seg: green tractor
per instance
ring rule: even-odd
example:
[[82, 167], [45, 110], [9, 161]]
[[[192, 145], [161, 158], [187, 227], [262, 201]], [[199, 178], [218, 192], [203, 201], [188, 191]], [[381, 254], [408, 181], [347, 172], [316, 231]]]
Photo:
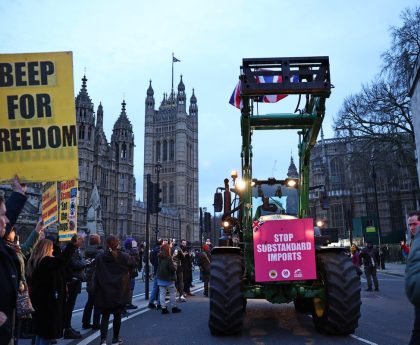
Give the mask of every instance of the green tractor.
[[[266, 58], [244, 59], [241, 68], [239, 94], [241, 105], [241, 123], [242, 145], [241, 155], [242, 175], [241, 182], [233, 174], [234, 185], [230, 186], [228, 178], [215, 194], [214, 202], [215, 212], [223, 212], [222, 221], [226, 237], [212, 252], [210, 287], [210, 304], [209, 327], [212, 334], [217, 335], [235, 334], [242, 330], [247, 299], [265, 299], [273, 303], [294, 303], [296, 311], [311, 312], [315, 327], [319, 332], [334, 335], [347, 335], [353, 333], [358, 326], [361, 302], [359, 276], [344, 248], [328, 247], [325, 237], [314, 235], [313, 219], [309, 217], [309, 167], [311, 150], [315, 144], [325, 113], [325, 102], [331, 92], [329, 57], [304, 57], [300, 58]], [[299, 175], [281, 180], [273, 178], [259, 180], [252, 176], [252, 132], [258, 130], [277, 130], [298, 129], [299, 143]], [[299, 105], [302, 94], [307, 99], [304, 108], [293, 113], [253, 115], [253, 104], [264, 96], [299, 94]]]

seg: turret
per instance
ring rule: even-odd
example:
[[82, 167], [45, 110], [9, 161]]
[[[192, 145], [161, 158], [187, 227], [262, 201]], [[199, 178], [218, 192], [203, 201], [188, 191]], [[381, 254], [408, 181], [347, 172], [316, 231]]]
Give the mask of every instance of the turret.
[[154, 91], [151, 84], [152, 83], [151, 79], [149, 82], [149, 86], [147, 90], [147, 95], [145, 103], [146, 107], [146, 114], [152, 113], [154, 111], [155, 103], [154, 95]]
[[82, 79], [82, 86], [80, 91], [75, 100], [76, 113], [76, 117], [78, 129], [78, 147], [93, 147], [93, 141], [95, 122], [94, 110], [94, 106], [91, 99], [88, 94], [87, 89], [87, 79], [85, 74]]
[[111, 141], [115, 156], [115, 161], [120, 162], [133, 163], [134, 137], [131, 123], [127, 116], [126, 111], [126, 103], [123, 99], [121, 112], [119, 117], [114, 125], [113, 130]]
[[190, 99], [189, 114], [191, 116], [197, 116], [198, 110], [197, 104], [197, 100], [194, 91], [194, 89], [192, 89], [192, 95]]
[[177, 108], [179, 113], [180, 111], [184, 112], [186, 111], [186, 103], [185, 86], [182, 79], [182, 75], [181, 75], [179, 84], [178, 85], [177, 104]]

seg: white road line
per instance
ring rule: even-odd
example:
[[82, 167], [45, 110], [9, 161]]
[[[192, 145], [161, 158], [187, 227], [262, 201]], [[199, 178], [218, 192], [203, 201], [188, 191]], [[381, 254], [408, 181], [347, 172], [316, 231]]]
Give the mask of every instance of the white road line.
[[[353, 334], [350, 334], [349, 336], [364, 343], [371, 345], [379, 345], [376, 343], [372, 342], [368, 340], [357, 336]], [[312, 318], [312, 315], [308, 314], [307, 315], [308, 317]]]
[[[84, 310], [84, 308], [79, 309], [73, 310], [73, 314], [77, 314], [83, 312]], [[145, 293], [139, 293], [141, 294], [133, 295], [133, 298], [142, 297], [146, 296], [145, 295]], [[192, 281], [194, 282], [200, 282], [200, 280], [199, 279], [195, 279], [195, 280]], [[192, 290], [197, 291], [201, 291], [199, 290], [193, 290], [197, 288], [192, 288]], [[201, 290], [203, 289], [202, 287]]]
[[[77, 344], [82, 345], [86, 345], [93, 341], [94, 340], [100, 335], [100, 331], [96, 331], [88, 337], [84, 339], [80, 342]], [[132, 313], [128, 316], [124, 316], [121, 321], [124, 322], [132, 318], [141, 314], [145, 313], [151, 309], [146, 309], [142, 310]], [[108, 330], [112, 328], [112, 321], [108, 326]]]
[[[128, 316], [122, 316], [121, 322], [123, 323], [124, 322], [132, 318], [145, 313], [149, 311], [151, 311], [151, 309], [150, 309], [146, 307], [146, 308], [129, 314]], [[100, 336], [100, 329], [92, 334], [88, 337], [83, 339], [82, 341], [78, 342], [78, 345], [86, 345], [88, 344]], [[194, 292], [204, 290], [204, 287], [199, 287], [192, 290]], [[110, 330], [111, 329], [113, 325], [112, 320], [110, 320], [110, 322], [108, 326], [108, 330]]]
[[378, 345], [378, 344], [365, 339], [357, 336], [353, 334], [352, 334], [349, 336], [364, 343], [371, 345]]

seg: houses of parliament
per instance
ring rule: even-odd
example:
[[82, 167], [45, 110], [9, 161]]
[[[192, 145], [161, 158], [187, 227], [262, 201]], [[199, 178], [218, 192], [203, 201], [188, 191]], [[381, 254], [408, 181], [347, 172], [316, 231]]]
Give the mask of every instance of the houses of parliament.
[[[87, 79], [84, 75], [80, 90], [75, 99], [76, 116], [78, 132], [79, 175], [78, 232], [97, 233], [101, 235], [116, 234], [122, 238], [132, 236], [139, 240], [145, 240], [146, 224], [147, 187], [146, 176], [150, 173], [152, 182], [156, 182], [158, 164], [160, 169], [159, 180], [162, 191], [162, 209], [158, 217], [158, 226], [156, 230], [155, 214], [151, 217], [150, 228], [151, 240], [156, 237], [185, 238], [189, 241], [194, 242], [199, 240], [198, 173], [198, 113], [197, 100], [193, 89], [187, 109], [187, 96], [184, 83], [181, 76], [176, 92], [165, 94], [157, 109], [151, 80], [147, 91], [145, 102], [143, 201], [136, 198], [136, 180], [134, 174], [134, 156], [142, 153], [135, 152], [134, 131], [129, 118], [128, 106], [123, 99], [119, 116], [114, 124], [110, 141], [106, 138], [103, 125], [106, 120], [106, 110], [100, 102], [96, 110], [88, 92]], [[21, 233], [27, 234], [35, 227], [40, 211], [40, 185], [32, 184], [28, 191], [28, 200], [17, 224]], [[3, 184], [3, 188], [8, 195], [7, 187]]]

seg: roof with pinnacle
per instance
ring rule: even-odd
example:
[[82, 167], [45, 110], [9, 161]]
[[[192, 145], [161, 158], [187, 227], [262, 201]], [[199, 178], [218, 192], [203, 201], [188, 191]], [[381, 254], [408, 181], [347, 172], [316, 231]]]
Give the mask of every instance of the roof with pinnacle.
[[294, 163], [293, 158], [294, 157], [291, 157], [291, 161], [288, 169], [288, 173], [287, 174], [288, 178], [299, 178], [299, 173], [298, 175], [297, 169]]
[[192, 95], [190, 99], [190, 103], [196, 103], [197, 101], [194, 91], [194, 87], [192, 90]]
[[182, 74], [180, 77], [180, 81], [178, 85], [178, 91], [185, 91], [185, 86], [182, 79]]
[[153, 97], [154, 93], [154, 91], [151, 84], [152, 83], [151, 79], [149, 82], [150, 82], [149, 86], [147, 90], [147, 96], [152, 97]]
[[91, 99], [88, 94], [86, 85], [87, 79], [85, 75], [84, 75], [82, 79], [82, 85], [81, 89], [79, 93], [76, 97], [76, 105], [86, 104], [90, 104], [92, 103]]
[[125, 109], [126, 103], [123, 99], [121, 112], [119, 117], [115, 123], [113, 128], [116, 129], [120, 128], [132, 130], [132, 126], [130, 121], [127, 116], [126, 111], [126, 107]]

